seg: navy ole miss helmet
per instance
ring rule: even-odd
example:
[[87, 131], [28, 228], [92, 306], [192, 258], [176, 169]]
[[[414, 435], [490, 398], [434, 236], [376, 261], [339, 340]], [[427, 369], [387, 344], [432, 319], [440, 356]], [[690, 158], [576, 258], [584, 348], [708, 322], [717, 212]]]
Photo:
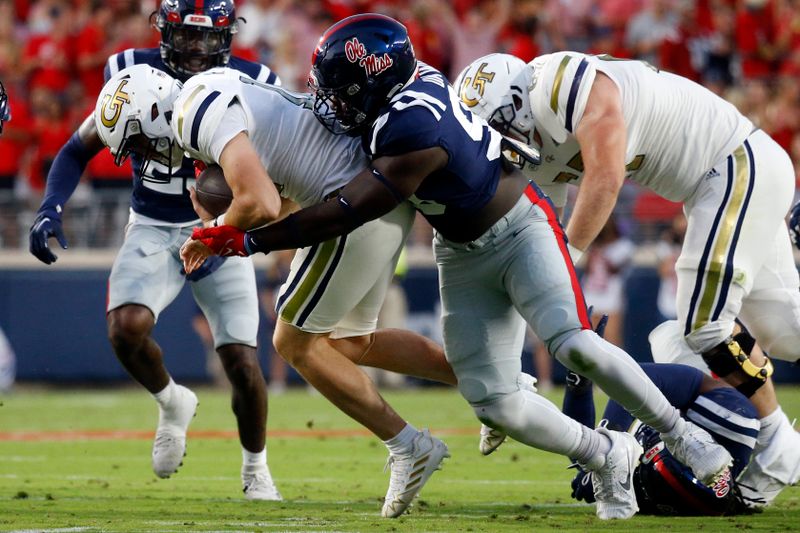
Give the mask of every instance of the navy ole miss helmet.
[[238, 26], [233, 0], [163, 0], [157, 13], [155, 25], [161, 33], [160, 48], [163, 61], [174, 72], [185, 77], [213, 68], [227, 65], [231, 52], [233, 34], [237, 32]]
[[312, 66], [309, 78], [309, 86], [315, 93], [314, 112], [318, 119], [333, 133], [360, 133], [362, 128], [376, 119], [380, 111], [393, 95], [411, 80], [416, 71], [417, 63], [407, 30], [401, 23], [387, 16], [371, 13], [350, 16], [331, 26], [322, 36], [312, 56]]
[[640, 465], [636, 468], [633, 481], [638, 503], [643, 514], [694, 516], [707, 516], [736, 514], [742, 510], [738, 504], [730, 471], [712, 486], [706, 486], [699, 482], [690, 469], [675, 459], [665, 446], [658, 432], [649, 426], [642, 424], [638, 429], [635, 436], [644, 449]]

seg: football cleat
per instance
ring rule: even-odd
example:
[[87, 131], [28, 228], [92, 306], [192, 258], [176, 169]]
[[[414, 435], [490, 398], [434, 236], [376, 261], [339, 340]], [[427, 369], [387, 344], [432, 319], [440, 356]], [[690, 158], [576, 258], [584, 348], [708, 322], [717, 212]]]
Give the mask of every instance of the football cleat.
[[[480, 430], [479, 450], [482, 455], [487, 456], [494, 452], [506, 439], [506, 434], [500, 430], [492, 428], [482, 423]], [[529, 390], [535, 393], [539, 391], [536, 386], [537, 378], [527, 373], [522, 372], [518, 375], [517, 382], [520, 390]]]
[[440, 440], [431, 436], [428, 430], [424, 429], [417, 434], [412, 443], [412, 450], [406, 454], [390, 455], [385, 468], [391, 468], [390, 483], [382, 509], [382, 517], [395, 518], [401, 515], [410, 505], [412, 501], [433, 473], [441, 468], [441, 464], [445, 458], [450, 457], [447, 446]]
[[748, 465], [736, 481], [741, 495], [746, 505], [751, 508], [769, 506], [785, 487], [797, 484], [800, 480], [800, 433], [794, 430], [788, 419], [784, 416], [778, 428], [770, 441], [763, 447], [757, 445]]
[[159, 407], [159, 421], [152, 450], [152, 467], [156, 475], [161, 478], [167, 478], [177, 471], [178, 467], [182, 465], [182, 460], [186, 453], [186, 435], [189, 424], [196, 413], [196, 409], [199, 402], [195, 394], [184, 386], [176, 385], [171, 404], [166, 408]]
[[283, 499], [275, 485], [268, 468], [261, 468], [252, 472], [243, 469], [242, 474], [242, 481], [243, 491], [246, 499], [250, 500], [267, 501], [282, 501]]
[[669, 433], [662, 433], [661, 437], [670, 453], [680, 462], [690, 468], [699, 481], [709, 487], [713, 487], [729, 470], [733, 462], [732, 456], [724, 447], [717, 443], [707, 431], [691, 422], [681, 418], [675, 428]]
[[591, 477], [596, 504], [596, 515], [602, 520], [630, 518], [638, 512], [639, 508], [637, 502], [633, 481], [634, 471], [639, 462], [643, 450], [633, 435], [616, 431], [611, 431], [604, 427], [599, 427], [596, 431], [608, 437], [611, 442], [611, 447], [606, 457], [604, 465], [591, 473]]
[[505, 433], [500, 430], [494, 429], [482, 423], [480, 430], [480, 434], [479, 449], [481, 454], [485, 456], [489, 455], [495, 451], [505, 440], [507, 436]]

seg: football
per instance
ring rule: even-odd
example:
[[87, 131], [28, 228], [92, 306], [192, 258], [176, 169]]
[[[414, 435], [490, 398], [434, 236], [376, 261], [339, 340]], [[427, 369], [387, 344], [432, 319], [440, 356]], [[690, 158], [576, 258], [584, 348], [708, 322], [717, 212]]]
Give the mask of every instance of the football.
[[201, 206], [215, 217], [226, 212], [233, 198], [232, 192], [226, 181], [222, 170], [219, 165], [211, 165], [199, 173], [196, 179], [196, 197]]

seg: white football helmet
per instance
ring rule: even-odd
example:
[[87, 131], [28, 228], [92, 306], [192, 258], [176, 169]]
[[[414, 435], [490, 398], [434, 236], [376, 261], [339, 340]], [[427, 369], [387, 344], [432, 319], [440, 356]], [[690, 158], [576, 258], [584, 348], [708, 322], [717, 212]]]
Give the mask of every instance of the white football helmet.
[[170, 124], [173, 106], [182, 88], [181, 82], [161, 71], [147, 65], [136, 65], [120, 71], [109, 79], [101, 91], [96, 104], [94, 119], [98, 135], [114, 156], [116, 165], [121, 165], [133, 151], [144, 158], [140, 171], [143, 176], [149, 160], [157, 161], [171, 168], [180, 168], [184, 154], [175, 142]]
[[534, 125], [534, 120], [530, 105], [529, 92], [532, 82], [532, 69], [522, 60], [512, 55], [499, 53], [493, 53], [475, 60], [460, 73], [455, 81], [454, 86], [463, 104], [472, 112], [481, 117], [502, 134], [530, 146]]

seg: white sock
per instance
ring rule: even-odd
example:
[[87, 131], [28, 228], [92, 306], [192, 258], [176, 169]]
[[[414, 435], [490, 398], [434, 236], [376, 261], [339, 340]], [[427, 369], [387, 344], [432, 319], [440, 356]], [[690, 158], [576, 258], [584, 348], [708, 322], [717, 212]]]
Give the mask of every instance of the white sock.
[[259, 470], [267, 467], [267, 453], [266, 448], [259, 452], [251, 452], [244, 448], [242, 448], [242, 455], [243, 459], [242, 466], [243, 470], [251, 471]]
[[410, 452], [412, 448], [412, 444], [414, 439], [418, 433], [418, 430], [410, 424], [407, 423], [405, 427], [394, 437], [384, 442], [391, 455], [396, 455]]
[[167, 408], [171, 402], [174, 393], [176, 389], [176, 384], [171, 377], [169, 381], [165, 388], [158, 392], [152, 395], [161, 408]]
[[593, 471], [598, 469], [604, 466], [608, 454], [611, 448], [611, 442], [609, 438], [601, 433], [581, 425], [582, 437], [581, 442], [574, 455], [573, 459], [588, 470]]
[[760, 419], [760, 427], [757, 439], [758, 445], [765, 446], [769, 443], [783, 420], [786, 417], [779, 405], [772, 413]]

